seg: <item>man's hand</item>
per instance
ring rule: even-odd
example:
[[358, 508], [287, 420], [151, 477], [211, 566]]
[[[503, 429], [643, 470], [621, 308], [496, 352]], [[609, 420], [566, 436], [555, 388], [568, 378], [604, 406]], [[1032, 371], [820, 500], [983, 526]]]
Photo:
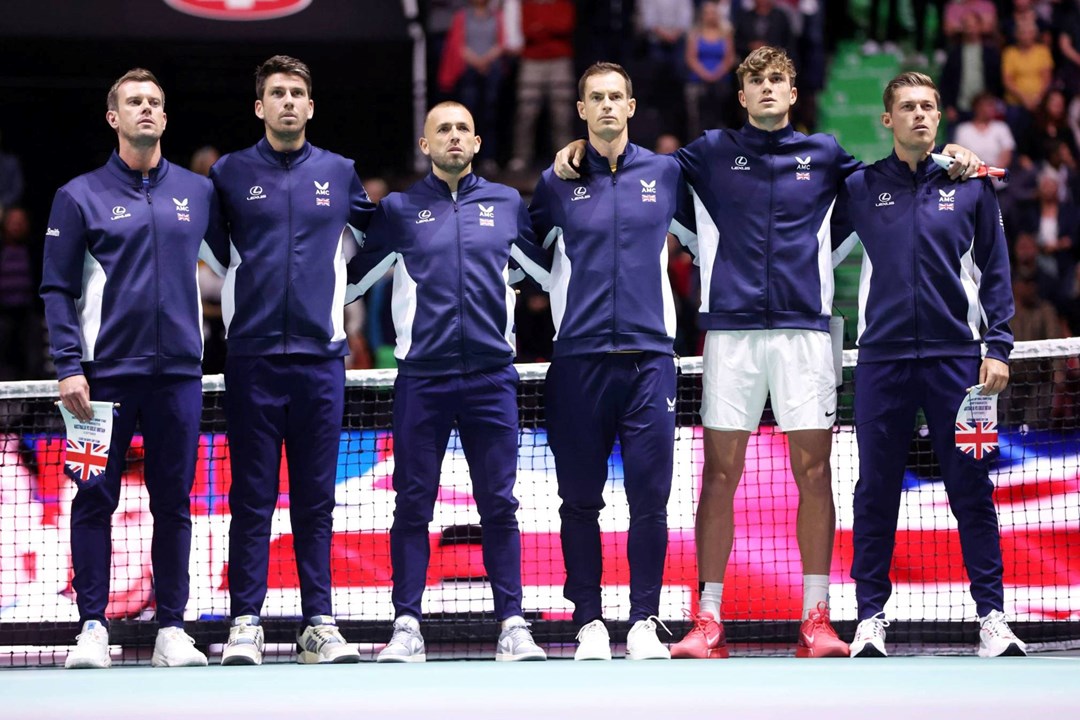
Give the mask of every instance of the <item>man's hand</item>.
[[584, 157], [586, 144], [584, 140], [574, 140], [557, 153], [554, 164], [554, 172], [560, 179], [567, 180], [580, 179], [580, 174], [576, 168], [580, 166]]
[[949, 177], [954, 180], [965, 181], [974, 175], [983, 163], [975, 153], [964, 147], [950, 143], [943, 148], [943, 154], [951, 156], [956, 160], [948, 170]]
[[980, 394], [985, 395], [991, 395], [998, 394], [1006, 388], [1009, 380], [1009, 368], [1008, 364], [992, 358], [985, 358], [981, 365], [979, 375], [979, 382], [984, 386]]
[[59, 381], [59, 396], [65, 408], [81, 421], [88, 421], [94, 416], [90, 404], [89, 387], [84, 375], [81, 374], [67, 377]]

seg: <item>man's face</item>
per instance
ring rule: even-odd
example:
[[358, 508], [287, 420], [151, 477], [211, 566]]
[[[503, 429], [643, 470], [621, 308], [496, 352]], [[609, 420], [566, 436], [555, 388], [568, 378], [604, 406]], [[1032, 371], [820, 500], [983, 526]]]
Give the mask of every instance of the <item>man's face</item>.
[[891, 112], [882, 113], [882, 125], [892, 130], [897, 144], [902, 147], [915, 151], [929, 151], [934, 145], [941, 116], [934, 89], [923, 86], [899, 88], [893, 98]]
[[430, 112], [425, 122], [424, 137], [420, 138], [419, 143], [422, 152], [430, 157], [434, 165], [441, 170], [450, 174], [460, 174], [468, 168], [480, 146], [480, 138], [475, 134], [473, 118], [470, 112], [463, 107], [451, 105], [436, 108]]
[[743, 86], [738, 95], [740, 104], [747, 109], [748, 114], [753, 120], [768, 121], [787, 116], [791, 106], [797, 100], [797, 90], [791, 84], [790, 75], [778, 68], [766, 68], [763, 72], [750, 74], [745, 77]]
[[303, 79], [295, 74], [275, 73], [267, 78], [262, 98], [255, 101], [255, 113], [263, 121], [271, 134], [281, 137], [295, 137], [303, 133], [307, 123], [314, 113], [314, 104], [308, 93], [307, 86]]
[[129, 81], [123, 83], [117, 90], [117, 109], [107, 111], [106, 118], [110, 126], [115, 129], [120, 137], [133, 145], [140, 147], [152, 147], [158, 143], [166, 127], [167, 118], [164, 109], [163, 95], [159, 87], [151, 81]]
[[606, 140], [613, 140], [625, 131], [628, 119], [633, 116], [636, 108], [636, 101], [628, 96], [625, 79], [617, 71], [590, 76], [586, 81], [584, 99], [577, 102], [578, 115], [586, 121], [590, 132]]

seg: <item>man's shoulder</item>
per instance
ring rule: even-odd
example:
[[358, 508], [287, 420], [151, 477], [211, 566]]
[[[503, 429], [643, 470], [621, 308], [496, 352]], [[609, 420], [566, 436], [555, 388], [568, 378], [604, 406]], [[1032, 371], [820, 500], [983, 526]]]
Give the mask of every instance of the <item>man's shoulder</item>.
[[311, 153], [308, 160], [321, 165], [332, 166], [337, 166], [351, 170], [355, 164], [353, 160], [335, 152], [311, 144]]
[[206, 177], [175, 164], [170, 164], [168, 173], [165, 178], [165, 183], [177, 184], [181, 184], [209, 192], [213, 186], [211, 181]]

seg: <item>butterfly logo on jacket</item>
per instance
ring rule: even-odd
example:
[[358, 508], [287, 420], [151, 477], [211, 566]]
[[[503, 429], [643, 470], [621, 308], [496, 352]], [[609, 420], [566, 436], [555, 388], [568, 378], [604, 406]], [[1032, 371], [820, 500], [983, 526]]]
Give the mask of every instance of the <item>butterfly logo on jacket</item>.
[[954, 211], [955, 207], [954, 203], [955, 189], [948, 191], [939, 188], [939, 203], [938, 207], [939, 211]]
[[190, 222], [190, 216], [188, 202], [190, 201], [186, 198], [182, 200], [173, 197], [172, 199], [176, 207], [177, 217], [178, 221]]
[[642, 179], [639, 181], [642, 187], [642, 194], [641, 198], [643, 202], [656, 202], [656, 180], [648, 181]]

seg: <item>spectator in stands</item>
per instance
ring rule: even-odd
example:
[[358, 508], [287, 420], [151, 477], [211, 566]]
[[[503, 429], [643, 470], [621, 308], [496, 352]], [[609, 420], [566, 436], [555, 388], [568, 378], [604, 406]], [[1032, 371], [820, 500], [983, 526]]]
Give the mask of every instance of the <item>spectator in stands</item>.
[[426, 76], [429, 80], [428, 91], [428, 103], [432, 104], [444, 98], [437, 83], [431, 81], [438, 78], [445, 44], [455, 13], [466, 5], [469, 0], [421, 0], [424, 23], [424, 34], [426, 46]]
[[350, 263], [348, 301], [365, 291], [394, 266], [394, 316], [399, 338], [393, 424], [395, 510], [390, 542], [395, 620], [391, 640], [379, 654], [378, 662], [424, 662], [427, 656], [421, 629], [421, 608], [430, 557], [429, 527], [440, 482], [440, 470], [451, 432], [456, 425], [470, 470], [476, 505], [481, 518], [484, 565], [491, 584], [496, 618], [501, 624], [496, 661], [546, 660], [546, 653], [535, 644], [522, 614], [521, 549], [515, 493], [518, 437], [517, 372], [513, 366], [512, 319], [514, 293], [506, 284], [505, 270], [511, 260], [546, 264], [532, 237], [527, 210], [517, 190], [476, 177], [471, 165], [481, 141], [475, 134], [472, 116], [463, 105], [447, 102], [435, 106], [427, 115], [419, 147], [432, 160], [431, 172], [404, 192], [390, 194], [379, 204], [362, 249]]
[[640, 73], [642, 81], [639, 86], [639, 95], [648, 100], [648, 105], [660, 113], [663, 131], [674, 132], [680, 127], [679, 120], [682, 114], [678, 109], [683, 102], [680, 85], [687, 75], [686, 51], [687, 35], [694, 24], [694, 0], [652, 0], [639, 3], [639, 23], [647, 46], [648, 72]]
[[342, 636], [333, 615], [331, 552], [337, 464], [344, 407], [344, 358], [348, 353], [342, 313], [347, 253], [356, 250], [375, 208], [366, 195], [353, 161], [308, 143], [306, 129], [315, 109], [309, 66], [296, 58], [276, 54], [256, 69], [254, 115], [264, 124], [257, 144], [221, 157], [209, 175], [220, 201], [223, 230], [209, 239], [232, 300], [225, 371], [229, 452], [232, 459], [228, 573], [231, 625], [221, 665], [257, 665], [262, 663], [264, 634], [259, 619], [267, 595], [271, 527], [279, 493], [283, 446], [288, 455], [289, 513], [295, 539], [295, 562], [301, 589], [300, 621], [296, 634], [299, 664], [358, 663], [360, 654]]
[[1001, 28], [1004, 44], [1009, 45], [1015, 44], [1017, 40], [1017, 28], [1022, 25], [1033, 24], [1037, 27], [1037, 35], [1040, 42], [1050, 45], [1054, 39], [1050, 32], [1051, 28], [1049, 21], [1037, 13], [1035, 0], [1012, 0], [1012, 8], [1003, 19]]
[[1080, 2], [1070, 2], [1070, 11], [1066, 14], [1059, 27], [1060, 32], [1057, 36], [1057, 45], [1059, 52], [1058, 78], [1062, 81], [1065, 89], [1073, 99], [1073, 104], [1080, 106], [1080, 48]]
[[[1007, 392], [1002, 395], [1001, 416], [1008, 427], [1024, 429], [1031, 427], [1047, 427], [1058, 402], [1054, 397], [1062, 392], [1065, 380], [1064, 365], [1060, 359], [1048, 360], [1015, 360], [1010, 363], [1011, 382]], [[1052, 304], [1039, 295], [1037, 275], [1014, 268], [1012, 280], [1012, 289], [1015, 302], [1015, 312], [1010, 324], [1016, 341], [1029, 341], [1061, 338], [1067, 335], [1066, 325]]]
[[207, 145], [199, 148], [193, 153], [189, 165], [189, 170], [205, 177], [209, 176], [210, 170], [213, 165], [220, 157], [220, 152], [213, 146]]
[[197, 256], [216, 219], [217, 204], [209, 181], [163, 159], [160, 140], [166, 126], [163, 90], [151, 72], [135, 68], [116, 81], [108, 93], [106, 120], [117, 133], [119, 147], [104, 167], [70, 181], [56, 193], [47, 227], [41, 293], [44, 300], [60, 399], [69, 411], [82, 421], [92, 418], [91, 400], [118, 403], [108, 463], [99, 483], [82, 482], [71, 504], [71, 542], [74, 579], [82, 630], [64, 665], [70, 668], [104, 668], [111, 665], [107, 621], [112, 516], [118, 505], [126, 453], [139, 423], [146, 447], [146, 481], [154, 523], [153, 555], [158, 631], [151, 663], [156, 666], [206, 665], [207, 660], [182, 628], [189, 591], [188, 567], [191, 541], [190, 497], [196, 463], [201, 402], [201, 328], [198, 317]]
[[1038, 295], [1042, 298], [1062, 307], [1071, 289], [1072, 278], [1059, 278], [1055, 259], [1041, 252], [1034, 232], [1022, 231], [1017, 232], [1011, 248], [1011, 266], [1014, 272], [1035, 280]]
[[796, 36], [792, 29], [788, 13], [775, 6], [775, 0], [754, 0], [753, 10], [740, 12], [734, 29], [734, 36], [737, 58], [744, 58], [754, 50], [767, 45], [784, 49], [792, 59], [796, 57]]
[[525, 44], [522, 50], [517, 83], [517, 117], [515, 125], [513, 157], [509, 168], [517, 173], [531, 166], [536, 155], [536, 126], [543, 103], [547, 101], [551, 132], [552, 148], [560, 148], [572, 138], [572, 118], [570, 114], [574, 96], [574, 72], [572, 39], [575, 26], [575, 8], [571, 0], [522, 0], [522, 26]]
[[41, 325], [36, 288], [40, 279], [36, 259], [41, 249], [35, 248], [31, 237], [29, 217], [24, 209], [18, 206], [7, 207], [0, 221], [0, 380], [17, 380], [38, 379], [42, 377], [43, 363], [42, 353], [44, 340]]
[[1080, 221], [1077, 206], [1070, 201], [1062, 202], [1059, 192], [1059, 183], [1058, 176], [1052, 172], [1043, 171], [1038, 177], [1037, 204], [1026, 206], [1018, 226], [1021, 231], [1034, 233], [1041, 252], [1055, 260], [1057, 277], [1061, 279], [1071, 276], [1074, 260], [1073, 247], [1078, 243], [1077, 232]]
[[943, 27], [947, 42], [951, 44], [968, 32], [964, 25], [966, 17], [974, 17], [978, 22], [979, 33], [988, 38], [993, 38], [998, 31], [997, 14], [997, 8], [994, 0], [950, 0], [945, 4]]
[[940, 90], [945, 114], [950, 125], [969, 119], [972, 112], [974, 99], [984, 92], [999, 97], [1003, 94], [1001, 56], [990, 35], [983, 32], [978, 16], [969, 13], [963, 15], [961, 21], [962, 33], [957, 40], [950, 45], [942, 73]]
[[707, 0], [701, 4], [698, 19], [687, 37], [685, 61], [689, 72], [685, 87], [688, 124], [688, 137], [696, 138], [706, 129], [727, 127], [732, 124], [730, 117], [734, 94], [731, 73], [735, 65], [735, 51], [731, 26], [720, 14], [716, 2]]
[[470, 0], [468, 7], [456, 12], [445, 42], [442, 62], [439, 72], [439, 87], [444, 96], [456, 96], [464, 105], [477, 109], [478, 133], [484, 139], [479, 156], [480, 172], [491, 172], [497, 169], [496, 160], [498, 156], [498, 135], [496, 122], [504, 73], [502, 60], [506, 51], [503, 33], [502, 13], [494, 8], [494, 0]]
[[1065, 95], [1058, 89], [1051, 89], [1044, 98], [1034, 116], [1032, 125], [1025, 137], [1019, 140], [1018, 152], [1029, 158], [1035, 163], [1040, 163], [1049, 159], [1051, 152], [1060, 144], [1065, 144], [1072, 159], [1077, 156], [1075, 140], [1069, 125]]
[[0, 216], [6, 208], [21, 202], [24, 190], [24, 179], [20, 160], [16, 155], [0, 151]]
[[[1000, 99], [989, 93], [984, 92], [975, 97], [973, 104], [973, 115], [971, 119], [957, 125], [954, 136], [954, 142], [970, 149], [988, 164], [996, 167], [1007, 168], [1011, 166], [1016, 143], [1009, 126], [999, 118]], [[999, 191], [1005, 187], [1005, 183], [995, 183], [995, 188]]]
[[1005, 97], [1008, 107], [1006, 119], [1015, 136], [1024, 136], [1033, 121], [1033, 116], [1049, 90], [1053, 76], [1054, 63], [1050, 47], [1039, 39], [1037, 27], [1031, 22], [1019, 25], [1016, 30], [1017, 42], [1005, 48], [1002, 54], [1002, 80], [1006, 92]]
[[[972, 386], [980, 383], [982, 395], [998, 394], [1007, 387], [1013, 338], [1008, 322], [1013, 313], [1007, 247], [995, 193], [987, 180], [957, 184], [930, 160], [941, 116], [938, 91], [928, 76], [910, 72], [897, 75], [885, 88], [882, 124], [893, 133], [893, 151], [888, 157], [847, 177], [832, 214], [835, 259], [858, 240], [864, 247], [855, 402], [856, 429], [859, 448], [859, 481], [854, 492], [853, 555], [852, 567], [859, 624], [850, 647], [852, 657], [885, 656], [885, 607], [893, 590], [890, 574], [908, 447], [898, 439], [910, 437], [919, 410], [924, 411], [952, 511], [957, 519], [962, 554], [981, 626], [978, 653], [981, 657], [1025, 655], [1025, 645], [1010, 629], [1005, 616], [1001, 543], [986, 446], [977, 445], [974, 454], [960, 452], [957, 414]], [[971, 318], [981, 317], [983, 329], [973, 333]], [[985, 342], [985, 360], [979, 353]]]

